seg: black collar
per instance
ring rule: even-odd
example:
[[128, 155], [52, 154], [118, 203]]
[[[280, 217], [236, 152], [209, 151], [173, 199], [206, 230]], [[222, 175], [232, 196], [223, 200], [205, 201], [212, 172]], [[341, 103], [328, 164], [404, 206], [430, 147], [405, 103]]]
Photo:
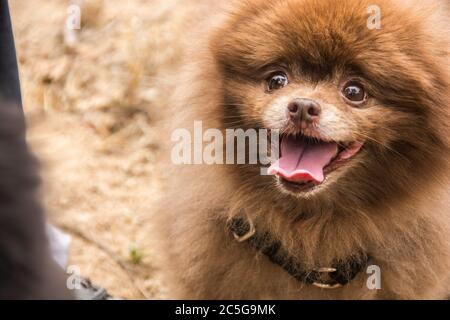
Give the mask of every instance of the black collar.
[[248, 242], [253, 248], [262, 253], [273, 263], [281, 267], [294, 278], [303, 283], [326, 289], [335, 289], [346, 285], [352, 280], [367, 266], [369, 258], [367, 254], [363, 253], [359, 253], [345, 260], [337, 260], [329, 267], [323, 268], [323, 267], [311, 270], [305, 270], [295, 257], [289, 255], [283, 248], [280, 241], [276, 240], [268, 233], [258, 234], [251, 223], [244, 219], [240, 218], [234, 218], [229, 221], [228, 227], [235, 239], [240, 242]]

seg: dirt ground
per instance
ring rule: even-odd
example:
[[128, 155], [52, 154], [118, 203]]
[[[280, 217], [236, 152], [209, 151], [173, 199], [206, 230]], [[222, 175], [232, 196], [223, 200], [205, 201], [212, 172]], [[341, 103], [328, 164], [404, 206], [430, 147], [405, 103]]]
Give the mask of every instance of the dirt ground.
[[[24, 106], [28, 124], [28, 139], [36, 156], [41, 163], [43, 186], [41, 193], [51, 222], [73, 236], [69, 264], [79, 266], [82, 275], [91, 279], [94, 283], [105, 287], [114, 296], [126, 299], [157, 299], [170, 297], [159, 277], [158, 251], [150, 233], [152, 202], [161, 190], [161, 183], [156, 177], [154, 163], [158, 145], [157, 135], [158, 109], [164, 107], [163, 96], [158, 79], [180, 62], [183, 34], [196, 8], [194, 1], [154, 0], [105, 1], [97, 0], [42, 0], [38, 1], [10, 0], [24, 99]], [[81, 29], [75, 31], [65, 26], [73, 3], [81, 6]]]

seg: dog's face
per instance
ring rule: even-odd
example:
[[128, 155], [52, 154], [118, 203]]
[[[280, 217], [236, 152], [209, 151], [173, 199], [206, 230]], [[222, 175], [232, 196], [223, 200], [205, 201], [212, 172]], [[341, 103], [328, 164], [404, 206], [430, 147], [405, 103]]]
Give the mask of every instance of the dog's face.
[[443, 140], [444, 123], [448, 118], [448, 81], [446, 72], [439, 65], [446, 53], [444, 48], [439, 48], [426, 30], [425, 21], [406, 7], [393, 7], [390, 1], [379, 1], [381, 29], [370, 28], [370, 1], [296, 0], [278, 0], [269, 2], [253, 1], [235, 12], [213, 39], [211, 47], [223, 81], [224, 122], [226, 126], [235, 126], [238, 122], [242, 127], [276, 129], [281, 132], [281, 159], [270, 168], [277, 185], [276, 190], [304, 198], [309, 198], [332, 191], [337, 195], [350, 194], [365, 201], [377, 201], [390, 193], [418, 187], [437, 172], [435, 165], [443, 157], [446, 144]]

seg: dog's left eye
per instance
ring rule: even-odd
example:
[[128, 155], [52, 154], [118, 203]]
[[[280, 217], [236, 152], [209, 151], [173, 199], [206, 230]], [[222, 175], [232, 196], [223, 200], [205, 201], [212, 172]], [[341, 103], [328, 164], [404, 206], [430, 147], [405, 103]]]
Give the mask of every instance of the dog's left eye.
[[280, 89], [288, 85], [289, 81], [287, 75], [281, 72], [277, 72], [279, 73], [272, 74], [266, 81], [267, 81], [267, 91], [270, 92]]
[[367, 94], [362, 84], [357, 81], [349, 81], [343, 86], [342, 90], [342, 94], [350, 103], [359, 104], [366, 101], [367, 97]]

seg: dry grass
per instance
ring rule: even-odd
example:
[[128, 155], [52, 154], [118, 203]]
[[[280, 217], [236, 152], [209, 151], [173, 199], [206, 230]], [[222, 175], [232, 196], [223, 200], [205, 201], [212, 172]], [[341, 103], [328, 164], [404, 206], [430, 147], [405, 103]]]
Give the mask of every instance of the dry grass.
[[42, 0], [38, 1], [12, 0], [11, 5], [20, 65], [25, 108], [29, 129], [28, 139], [41, 162], [44, 184], [42, 195], [52, 222], [73, 233], [74, 237], [69, 263], [80, 266], [83, 275], [89, 277], [96, 283], [105, 287], [114, 295], [124, 298], [164, 298], [170, 296], [158, 279], [158, 253], [149, 234], [151, 199], [158, 195], [160, 184], [154, 172], [155, 151], [158, 147], [158, 109], [164, 108], [164, 93], [159, 85], [161, 77], [179, 64], [183, 46], [183, 35], [194, 16], [196, 1], [178, 1], [174, 0], [154, 1], [131, 0], [127, 1], [72, 0], [82, 5], [82, 29], [68, 35], [64, 27], [70, 0]]

